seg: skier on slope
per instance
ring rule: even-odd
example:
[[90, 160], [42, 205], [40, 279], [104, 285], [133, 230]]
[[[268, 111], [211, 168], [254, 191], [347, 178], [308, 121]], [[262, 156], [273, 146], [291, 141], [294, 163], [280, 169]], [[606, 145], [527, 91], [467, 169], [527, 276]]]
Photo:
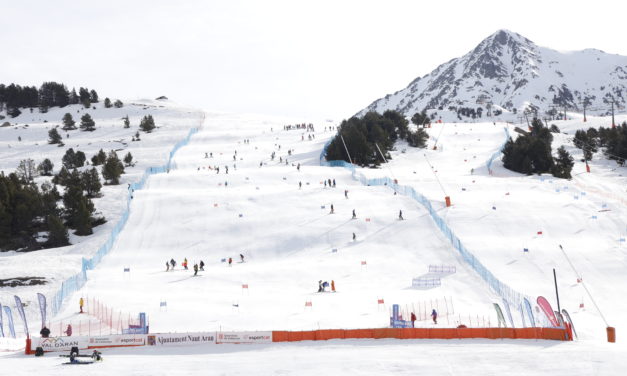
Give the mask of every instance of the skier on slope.
[[352, 211], [352, 219], [356, 219], [356, 213], [354, 209]]
[[230, 256], [228, 259], [228, 265], [231, 266], [232, 264], [232, 259]]
[[170, 264], [167, 260], [166, 262], [166, 272], [169, 271], [170, 267]]
[[172, 260], [171, 258], [170, 263], [172, 267], [172, 270], [174, 270], [176, 263], [176, 262], [173, 258]]
[[329, 283], [326, 281], [325, 280], [322, 284], [323, 292], [326, 292], [326, 288], [329, 287]]
[[182, 265], [186, 271], [187, 269], [188, 271], [188, 262], [186, 258], [185, 257], [183, 262]]
[[193, 268], [194, 270], [194, 276], [198, 276], [197, 275], [199, 269], [198, 264], [194, 264]]
[[431, 315], [431, 316], [433, 320], [434, 324], [437, 324], [437, 317], [438, 315], [435, 309], [433, 309]]
[[239, 255], [242, 263], [244, 262], [244, 256], [245, 255], [241, 254]]
[[318, 292], [323, 292], [322, 281], [323, 280], [319, 280], [319, 285]]
[[402, 210], [399, 210], [399, 220], [403, 220], [404, 219], [402, 214]]
[[205, 265], [203, 261], [201, 259], [199, 266], [200, 266], [200, 270], [203, 271], [204, 271], [204, 265]]

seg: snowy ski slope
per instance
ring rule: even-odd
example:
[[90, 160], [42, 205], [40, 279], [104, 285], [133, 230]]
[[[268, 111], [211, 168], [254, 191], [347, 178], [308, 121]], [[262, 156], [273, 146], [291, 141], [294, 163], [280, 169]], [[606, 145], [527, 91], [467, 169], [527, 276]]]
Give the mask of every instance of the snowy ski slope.
[[[483, 317], [497, 325], [491, 302], [501, 302], [439, 232], [422, 206], [386, 187], [364, 187], [351, 178], [349, 170], [318, 166], [320, 150], [334, 132], [324, 130], [325, 123], [316, 123], [315, 140], [309, 141], [304, 130], [283, 131], [281, 126], [295, 121], [254, 116], [208, 114], [204, 127], [174, 156], [178, 169], [151, 177], [145, 190], [134, 192], [130, 218], [112, 251], [90, 275], [87, 285], [70, 299], [56, 320], [80, 320], [76, 303], [80, 296], [95, 297], [120, 310], [149, 313], [151, 331], [238, 330], [344, 328], [387, 326], [388, 310], [377, 305], [377, 300], [404, 305], [451, 297], [455, 314], [440, 319], [440, 326], [469, 325], [467, 317]], [[557, 269], [562, 307], [571, 312], [581, 338], [577, 343], [552, 343], [528, 341], [355, 341], [267, 346], [221, 346], [217, 348], [150, 351], [146, 349], [112, 350], [106, 363], [92, 369], [96, 375], [110, 372], [168, 374], [196, 372], [206, 364], [210, 373], [247, 374], [380, 373], [485, 374], [622, 374], [627, 365], [622, 356], [621, 325], [627, 306], [616, 294], [627, 288], [624, 270], [627, 245], [618, 241], [626, 236], [626, 169], [595, 157], [588, 175], [582, 163], [576, 163], [572, 182], [537, 176], [526, 177], [504, 170], [497, 158], [490, 177], [484, 164], [505, 140], [504, 126], [513, 134], [513, 127], [501, 123], [459, 124], [447, 123], [431, 127], [429, 150], [407, 148], [399, 143], [390, 164], [376, 170], [359, 170], [368, 177], [389, 176], [429, 197], [463, 243], [501, 280], [528, 296], [544, 295], [555, 305], [552, 268]], [[456, 265], [457, 273], [442, 278], [442, 287], [411, 290], [411, 278], [427, 275], [428, 264]], [[557, 245], [561, 243], [610, 324], [617, 328], [619, 344], [605, 344], [605, 326]], [[202, 259], [207, 265], [197, 278], [179, 266], [185, 256], [191, 265]], [[39, 365], [18, 356], [5, 359], [25, 374]], [[315, 293], [319, 279], [335, 281], [338, 293]], [[579, 119], [555, 123], [570, 135], [583, 126]], [[174, 257], [178, 263], [175, 272], [165, 272], [165, 262]], [[607, 125], [607, 119], [594, 118], [585, 125]], [[324, 179], [336, 179], [337, 188], [324, 188]], [[568, 141], [568, 134], [556, 136], [554, 146]], [[453, 206], [445, 209], [444, 196], [451, 196]], [[235, 260], [231, 268], [220, 260], [230, 257]], [[56, 366], [55, 359], [45, 358], [45, 365]], [[245, 254], [246, 263], [238, 263], [239, 253]], [[404, 221], [398, 221], [398, 211], [403, 209]], [[290, 165], [276, 161], [287, 156]], [[351, 210], [356, 209], [357, 219], [351, 220]], [[159, 307], [161, 301], [167, 301], [167, 310]], [[207, 167], [220, 166], [220, 174]], [[52, 373], [69, 372], [52, 367]], [[439, 148], [431, 150], [436, 137]], [[417, 324], [432, 327], [427, 320]], [[328, 214], [332, 203], [336, 214]]]

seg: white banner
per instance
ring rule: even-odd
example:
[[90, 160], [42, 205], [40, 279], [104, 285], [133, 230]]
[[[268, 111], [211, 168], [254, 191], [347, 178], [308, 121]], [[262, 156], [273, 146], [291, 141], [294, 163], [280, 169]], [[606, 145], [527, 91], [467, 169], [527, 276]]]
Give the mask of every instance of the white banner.
[[258, 331], [256, 332], [217, 332], [217, 343], [272, 343], [272, 331]]
[[200, 332], [196, 333], [178, 333], [150, 334], [146, 335], [146, 345], [153, 346], [174, 346], [197, 345], [211, 345], [216, 343], [216, 339], [215, 332]]
[[42, 347], [44, 351], [69, 351], [73, 347], [77, 347], [80, 349], [87, 349], [89, 344], [89, 337], [83, 336], [78, 336], [74, 337], [60, 337], [38, 338], [32, 338], [31, 349], [33, 351], [38, 347]]
[[105, 347], [128, 346], [141, 346], [145, 345], [146, 341], [146, 335], [109, 335], [107, 336], [96, 336], [90, 337], [88, 343], [90, 348], [92, 347], [107, 346]]

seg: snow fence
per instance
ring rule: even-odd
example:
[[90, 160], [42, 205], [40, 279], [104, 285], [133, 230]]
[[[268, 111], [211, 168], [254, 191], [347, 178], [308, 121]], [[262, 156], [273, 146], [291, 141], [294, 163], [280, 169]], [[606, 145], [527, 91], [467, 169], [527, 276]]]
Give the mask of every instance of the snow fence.
[[199, 332], [177, 333], [157, 333], [137, 335], [111, 335], [35, 338], [28, 340], [24, 347], [24, 339], [12, 340], [21, 342], [20, 350], [24, 349], [27, 355], [35, 353], [37, 347], [41, 347], [45, 352], [68, 351], [75, 347], [81, 350], [143, 346], [156, 348], [179, 347], [204, 347], [223, 344], [263, 344], [267, 345], [278, 342], [322, 341], [337, 339], [472, 339], [476, 338], [495, 339], [533, 339], [565, 341], [572, 339], [564, 328], [467, 328], [382, 328], [360, 329], [325, 329], [310, 331], [265, 331], [243, 332]]
[[[400, 185], [394, 180], [387, 177], [379, 178], [368, 178], [357, 170], [358, 166], [352, 164], [342, 160], [326, 161], [325, 157], [327, 149], [332, 140], [331, 138], [325, 145], [320, 155], [320, 166], [343, 167], [350, 170], [353, 178], [364, 185], [371, 186], [389, 186], [398, 193], [412, 198], [426, 208], [436, 225], [453, 246], [461, 255], [464, 261], [470, 265], [488, 285], [492, 290], [511, 305], [517, 308], [523, 306], [524, 298], [534, 300], [516, 291], [501, 281], [486, 267], [467, 249], [442, 217], [438, 214], [438, 210], [445, 208], [442, 206], [437, 208], [423, 195], [415, 190], [413, 187]], [[501, 154], [502, 146], [486, 161], [486, 166], [490, 172], [494, 160]], [[510, 136], [507, 127], [504, 127], [506, 138], [503, 147]]]
[[164, 165], [160, 166], [147, 168], [139, 181], [130, 184], [127, 195], [127, 205], [120, 218], [112, 230], [105, 242], [91, 258], [82, 258], [82, 263], [81, 272], [63, 281], [60, 288], [54, 295], [51, 301], [51, 313], [53, 317], [60, 311], [64, 300], [69, 296], [83, 287], [87, 280], [87, 270], [92, 270], [97, 266], [105, 255], [109, 253], [128, 219], [130, 214], [130, 210], [131, 198], [134, 191], [142, 189], [150, 175], [168, 172], [172, 168], [177, 168], [172, 159], [176, 152], [182, 147], [188, 144], [191, 137], [198, 132], [198, 128], [192, 128], [184, 139], [175, 144], [169, 153], [167, 161]]

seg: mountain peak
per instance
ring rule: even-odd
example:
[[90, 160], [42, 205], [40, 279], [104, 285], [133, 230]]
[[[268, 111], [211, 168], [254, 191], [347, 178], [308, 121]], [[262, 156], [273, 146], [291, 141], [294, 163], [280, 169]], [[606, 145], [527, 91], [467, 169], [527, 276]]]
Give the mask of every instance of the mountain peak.
[[627, 57], [616, 55], [608, 56], [599, 50], [588, 49], [579, 53], [564, 53], [538, 46], [522, 35], [506, 29], [499, 29], [480, 42], [474, 49], [463, 56], [443, 64], [430, 73], [411, 82], [408, 87], [378, 100], [359, 113], [361, 115], [368, 111], [382, 112], [389, 109], [397, 110], [408, 116], [426, 109], [458, 111], [462, 108], [475, 108], [479, 106], [496, 106], [513, 113], [528, 109], [550, 111], [555, 111], [554, 106], [567, 107], [577, 111], [583, 101], [592, 98], [592, 105], [602, 108], [608, 100], [626, 103], [627, 93]]

